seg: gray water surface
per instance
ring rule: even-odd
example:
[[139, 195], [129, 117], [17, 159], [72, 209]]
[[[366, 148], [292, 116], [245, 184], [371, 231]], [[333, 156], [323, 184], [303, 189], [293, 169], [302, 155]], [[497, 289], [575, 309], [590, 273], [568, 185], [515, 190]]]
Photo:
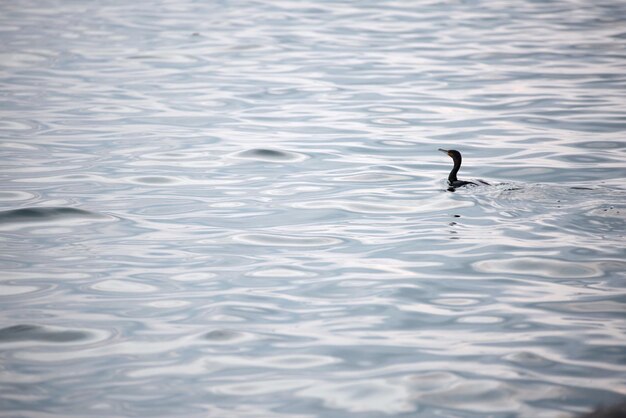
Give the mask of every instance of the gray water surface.
[[[626, 3], [618, 1], [294, 1], [79, 1], [27, 0], [0, 4], [0, 415], [8, 417], [477, 417], [568, 417], [626, 397], [626, 186]], [[445, 191], [451, 160], [437, 148], [460, 149], [465, 158], [460, 178], [485, 180], [493, 185]]]

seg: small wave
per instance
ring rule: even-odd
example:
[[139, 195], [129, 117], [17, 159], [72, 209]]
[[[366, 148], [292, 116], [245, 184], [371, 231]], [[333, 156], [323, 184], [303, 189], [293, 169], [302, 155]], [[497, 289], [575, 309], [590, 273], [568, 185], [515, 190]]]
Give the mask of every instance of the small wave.
[[153, 185], [163, 185], [177, 183], [177, 179], [167, 176], [142, 176], [140, 177], [136, 177], [130, 180], [140, 184]]
[[6, 230], [15, 229], [34, 224], [39, 224], [54, 223], [55, 225], [61, 223], [66, 224], [113, 220], [113, 217], [95, 212], [86, 210], [68, 207], [39, 207], [35, 208], [25, 208], [1, 211], [0, 214], [0, 228]]
[[305, 236], [258, 234], [242, 234], [235, 237], [237, 241], [253, 245], [276, 246], [303, 247], [320, 247], [336, 245], [342, 243], [342, 240], [334, 237], [319, 236], [303, 237]]
[[513, 275], [520, 274], [531, 274], [537, 277], [560, 279], [584, 278], [601, 277], [602, 271], [598, 266], [593, 263], [578, 263], [570, 261], [535, 257], [520, 257], [515, 259], [497, 260], [483, 260], [473, 263], [474, 269], [481, 273], [503, 274], [504, 273]]
[[299, 153], [280, 150], [260, 148], [256, 148], [236, 153], [234, 156], [238, 158], [256, 160], [268, 162], [294, 162], [301, 161], [308, 158], [306, 155]]
[[83, 331], [69, 330], [55, 330], [36, 325], [25, 324], [21, 324], [0, 329], [0, 343], [30, 341], [42, 341], [54, 343], [61, 343], [81, 341], [90, 338], [89, 334]]
[[209, 331], [203, 334], [201, 337], [204, 341], [213, 344], [238, 344], [256, 339], [254, 335], [250, 334], [227, 329], [214, 329], [216, 330]]

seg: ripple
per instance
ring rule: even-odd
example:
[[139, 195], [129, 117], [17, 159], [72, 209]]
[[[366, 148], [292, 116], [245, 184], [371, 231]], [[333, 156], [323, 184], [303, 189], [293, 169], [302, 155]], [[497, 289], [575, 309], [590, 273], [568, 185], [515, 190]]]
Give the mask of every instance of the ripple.
[[448, 210], [471, 206], [472, 202], [456, 201], [449, 201], [444, 203], [435, 201], [416, 201], [412, 202], [404, 201], [400, 201], [395, 205], [388, 203], [365, 202], [334, 200], [317, 200], [307, 202], [295, 203], [292, 207], [304, 209], [337, 209], [350, 212], [370, 214], [385, 214], [408, 213], [420, 213], [431, 212], [438, 209]]
[[271, 278], [282, 277], [286, 278], [291, 277], [313, 277], [316, 275], [314, 273], [308, 272], [303, 271], [292, 268], [282, 268], [278, 267], [269, 269], [257, 270], [247, 274], [252, 277], [262, 277]]
[[296, 207], [306, 209], [323, 209], [330, 208], [359, 213], [380, 214], [407, 213], [414, 212], [415, 208], [408, 206], [383, 204], [381, 203], [354, 202], [332, 201], [315, 201], [313, 202], [306, 202], [293, 205]]
[[244, 334], [233, 331], [227, 330], [213, 330], [203, 335], [203, 339], [216, 343], [225, 343], [240, 342], [248, 339]]
[[185, 307], [190, 305], [190, 301], [178, 300], [160, 300], [158, 301], [151, 302], [144, 304], [147, 306], [165, 309]]
[[297, 162], [302, 161], [308, 158], [306, 155], [299, 153], [281, 150], [258, 148], [239, 152], [232, 155], [237, 158], [254, 160], [266, 162], [274, 162], [278, 163], [289, 162]]
[[37, 54], [23, 52], [19, 53], [8, 53], [0, 53], [0, 60], [3, 66], [11, 68], [21, 68], [35, 66], [39, 66], [45, 63], [48, 58]]
[[174, 184], [179, 182], [177, 178], [162, 176], [143, 176], [139, 177], [136, 177], [129, 180], [140, 184], [153, 185], [157, 185]]
[[130, 281], [117, 280], [111, 279], [109, 280], [105, 280], [95, 284], [91, 285], [91, 289], [105, 292], [124, 293], [146, 293], [155, 292], [158, 288], [154, 286], [143, 283], [139, 283]]
[[402, 109], [393, 107], [383, 106], [375, 106], [377, 107], [372, 107], [368, 108], [368, 111], [378, 113], [389, 113], [402, 112]]
[[331, 237], [319, 236], [308, 237], [300, 236], [271, 234], [240, 234], [234, 237], [238, 241], [248, 244], [268, 246], [307, 247], [322, 247], [340, 244], [343, 240]]
[[171, 276], [171, 280], [185, 282], [204, 282], [213, 278], [217, 275], [212, 272], [188, 272], [186, 273], [179, 273]]
[[548, 278], [570, 279], [577, 278], [587, 278], [598, 277], [602, 275], [602, 270], [590, 263], [581, 263], [534, 257], [521, 257], [516, 259], [506, 260], [482, 260], [472, 264], [473, 268], [478, 272], [495, 274], [496, 273], [509, 273], [521, 275], [530, 275]]
[[333, 181], [337, 181], [355, 183], [363, 182], [364, 183], [372, 183], [396, 181], [409, 180], [413, 178], [411, 176], [403, 175], [380, 173], [363, 173], [359, 174], [354, 174], [336, 177], [333, 178]]
[[554, 365], [554, 362], [538, 354], [531, 352], [525, 351], [521, 351], [506, 355], [505, 358], [510, 361], [517, 363], [526, 367], [532, 368], [549, 367]]
[[598, 301], [576, 301], [575, 303], [567, 302], [560, 302], [544, 303], [540, 304], [542, 307], [563, 312], [579, 313], [582, 312], [590, 314], [614, 314], [618, 315], [624, 312], [626, 308], [626, 304], [620, 302], [607, 300], [600, 300]]
[[41, 291], [42, 288], [37, 286], [12, 285], [0, 285], [0, 297], [5, 297], [10, 296], [27, 294]]
[[25, 226], [47, 224], [80, 224], [96, 222], [109, 221], [116, 219], [110, 216], [86, 210], [69, 207], [34, 207], [30, 208], [26, 208], [2, 211], [0, 213], [0, 229], [7, 230], [19, 229]]
[[373, 379], [368, 381], [340, 383], [323, 383], [298, 391], [299, 396], [316, 398], [321, 400], [327, 408], [337, 409], [353, 413], [365, 413], [392, 414], [412, 412], [416, 409], [410, 399], [411, 395], [408, 388], [380, 379]]
[[400, 119], [388, 118], [378, 118], [373, 120], [373, 124], [374, 123], [382, 125], [407, 125], [410, 123], [408, 122]]
[[476, 299], [466, 298], [440, 298], [432, 300], [432, 303], [443, 305], [452, 306], [469, 306], [479, 304], [480, 300]]
[[116, 105], [99, 105], [90, 107], [86, 109], [87, 113], [95, 112], [96, 113], [119, 114], [136, 114], [144, 112], [142, 109], [129, 106], [126, 106], [119, 104]]
[[64, 343], [81, 341], [89, 339], [91, 337], [88, 333], [81, 331], [65, 330], [53, 329], [36, 325], [22, 324], [0, 329], [0, 344], [9, 342], [32, 341], [40, 341], [52, 343]]
[[290, 380], [266, 380], [262, 382], [248, 382], [224, 384], [213, 386], [212, 391], [219, 394], [235, 396], [253, 396], [275, 394], [279, 394], [285, 391], [289, 391], [314, 384], [315, 382], [306, 379]]
[[[0, 191], [0, 200], [5, 202], [9, 201], [13, 202], [20, 201], [25, 201], [34, 199], [36, 196], [36, 194], [28, 192], [20, 191]], [[0, 212], [1, 217], [2, 212]]]
[[487, 316], [467, 315], [457, 319], [457, 323], [478, 324], [493, 324], [505, 322], [505, 318], [494, 316]]
[[483, 413], [494, 413], [512, 411], [518, 408], [518, 403], [514, 399], [512, 390], [508, 388], [506, 384], [492, 381], [482, 380], [472, 380], [458, 379], [458, 381], [448, 387], [439, 389], [420, 396], [419, 399], [428, 403], [433, 403], [444, 404], [448, 407], [461, 409], [465, 409], [471, 406], [472, 410], [479, 411]]
[[599, 149], [603, 150], [612, 149], [620, 149], [625, 147], [624, 143], [620, 141], [586, 141], [573, 144], [572, 145], [588, 149]]
[[268, 357], [264, 358], [264, 364], [269, 367], [287, 369], [305, 369], [321, 367], [338, 363], [338, 359], [330, 356], [307, 354], [292, 354], [290, 355], [285, 355]]

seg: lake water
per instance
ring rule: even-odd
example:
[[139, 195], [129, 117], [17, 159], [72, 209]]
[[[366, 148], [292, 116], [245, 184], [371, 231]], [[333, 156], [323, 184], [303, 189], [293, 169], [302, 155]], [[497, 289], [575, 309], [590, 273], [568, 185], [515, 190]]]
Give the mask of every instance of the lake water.
[[[96, 2], [27, 0], [0, 3], [0, 415], [4, 417], [446, 417], [569, 417], [624, 398], [626, 390], [626, 2], [614, 0], [496, 1], [349, 1], [105, 0]], [[460, 178], [486, 180], [493, 185], [447, 191], [446, 178], [453, 162], [437, 148], [459, 149], [465, 158]]]

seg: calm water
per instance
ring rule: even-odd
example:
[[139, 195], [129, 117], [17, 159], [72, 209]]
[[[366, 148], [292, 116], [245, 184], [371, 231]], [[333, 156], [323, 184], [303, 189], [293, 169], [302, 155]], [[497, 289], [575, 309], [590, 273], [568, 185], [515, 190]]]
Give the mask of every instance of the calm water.
[[[0, 415], [4, 417], [449, 417], [569, 417], [626, 396], [626, 163], [626, 3], [617, 0], [495, 1], [290, 1], [58, 1], [28, 0], [0, 2], [0, 267]], [[481, 178], [495, 185], [447, 192], [445, 181], [452, 162], [436, 148], [457, 148], [465, 154], [461, 178]]]

